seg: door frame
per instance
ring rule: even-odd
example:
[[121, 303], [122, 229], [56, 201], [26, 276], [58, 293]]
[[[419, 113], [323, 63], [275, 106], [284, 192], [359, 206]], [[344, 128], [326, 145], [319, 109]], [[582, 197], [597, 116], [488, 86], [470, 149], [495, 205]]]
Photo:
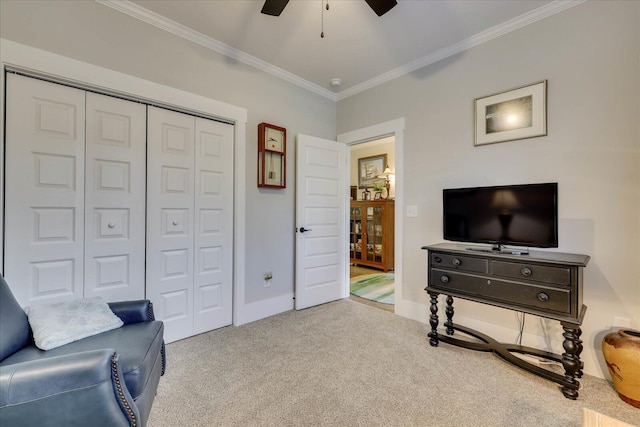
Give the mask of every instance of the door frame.
[[[350, 147], [359, 144], [391, 136], [395, 137], [395, 206], [394, 229], [394, 254], [395, 260], [394, 273], [395, 277], [394, 290], [395, 299], [394, 312], [401, 315], [407, 311], [402, 294], [402, 272], [403, 268], [402, 261], [403, 220], [404, 204], [404, 175], [403, 171], [404, 161], [404, 144], [405, 121], [404, 117], [381, 123], [337, 135], [338, 142], [344, 143]], [[345, 298], [349, 297], [349, 269], [345, 270]], [[345, 182], [350, 182], [349, 168], [346, 169]], [[350, 164], [350, 149], [347, 149], [347, 164]], [[347, 208], [345, 222], [349, 225], [349, 212]], [[348, 189], [345, 189], [346, 196], [348, 199]]]
[[[245, 231], [246, 187], [246, 138], [247, 110], [243, 108], [105, 68], [4, 39], [0, 39], [0, 110], [0, 130], [4, 129], [6, 81], [4, 77], [6, 71], [16, 71], [30, 76], [127, 99], [136, 100], [176, 110], [226, 122], [234, 125], [234, 174], [233, 285], [233, 325], [241, 324], [249, 314], [245, 304]], [[3, 224], [4, 200], [4, 132], [0, 131], [0, 231], [3, 237], [0, 246], [0, 260], [3, 260], [4, 236]]]

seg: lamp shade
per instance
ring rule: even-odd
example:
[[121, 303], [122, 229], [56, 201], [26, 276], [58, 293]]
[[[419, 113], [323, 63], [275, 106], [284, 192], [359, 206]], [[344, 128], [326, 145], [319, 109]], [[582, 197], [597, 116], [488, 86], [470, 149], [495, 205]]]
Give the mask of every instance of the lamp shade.
[[379, 178], [386, 177], [384, 178], [391, 176], [389, 175], [393, 175], [393, 173], [390, 168], [387, 164], [382, 174], [378, 176], [381, 177]]

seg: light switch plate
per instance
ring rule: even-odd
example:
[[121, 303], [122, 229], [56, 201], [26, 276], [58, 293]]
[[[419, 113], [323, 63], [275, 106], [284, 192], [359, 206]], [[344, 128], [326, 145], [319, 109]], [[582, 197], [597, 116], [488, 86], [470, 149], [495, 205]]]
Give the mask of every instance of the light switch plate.
[[406, 216], [409, 217], [417, 217], [418, 215], [418, 207], [415, 205], [408, 205], [406, 208]]

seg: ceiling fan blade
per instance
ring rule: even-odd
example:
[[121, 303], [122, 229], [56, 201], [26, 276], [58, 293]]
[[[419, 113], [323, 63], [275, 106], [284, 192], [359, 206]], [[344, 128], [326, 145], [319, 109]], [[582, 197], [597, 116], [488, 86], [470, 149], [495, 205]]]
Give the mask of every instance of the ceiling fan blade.
[[372, 9], [379, 17], [383, 15], [393, 8], [397, 4], [397, 0], [365, 0]]
[[280, 16], [280, 15], [288, 3], [289, 0], [265, 0], [261, 13], [273, 16]]

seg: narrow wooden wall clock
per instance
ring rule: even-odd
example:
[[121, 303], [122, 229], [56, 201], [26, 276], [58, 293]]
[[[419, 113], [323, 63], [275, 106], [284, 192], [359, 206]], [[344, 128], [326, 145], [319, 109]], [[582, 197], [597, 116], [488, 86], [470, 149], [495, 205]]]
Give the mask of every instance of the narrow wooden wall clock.
[[258, 187], [277, 188], [286, 188], [286, 129], [281, 127], [265, 123], [258, 124]]

